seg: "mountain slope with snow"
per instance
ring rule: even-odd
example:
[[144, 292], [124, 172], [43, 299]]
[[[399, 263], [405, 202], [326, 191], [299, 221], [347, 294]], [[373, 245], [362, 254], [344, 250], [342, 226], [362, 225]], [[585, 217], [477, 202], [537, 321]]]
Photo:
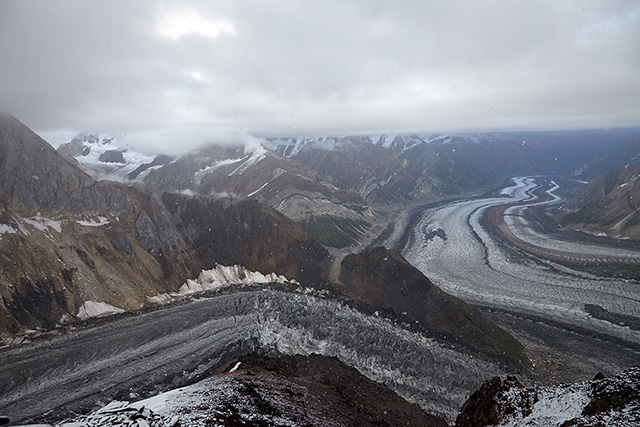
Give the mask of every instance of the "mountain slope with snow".
[[630, 427], [640, 425], [640, 368], [633, 368], [618, 375], [606, 378], [599, 375], [595, 380], [555, 386], [543, 386], [525, 387], [514, 377], [508, 377], [504, 380], [497, 377], [487, 382], [468, 399], [456, 421], [456, 427], [479, 427], [484, 426], [507, 427], [529, 426], [536, 427], [568, 427], [572, 426], [589, 427], [609, 426]]
[[[108, 179], [122, 182], [126, 182], [136, 177], [147, 168], [170, 162], [170, 158], [166, 156], [160, 156], [146, 155], [128, 148], [122, 149], [113, 138], [101, 136], [89, 133], [79, 133], [70, 142], [60, 145], [57, 150], [63, 157], [72, 162], [77, 162], [83, 170], [97, 180]], [[136, 171], [135, 176], [129, 176]]]

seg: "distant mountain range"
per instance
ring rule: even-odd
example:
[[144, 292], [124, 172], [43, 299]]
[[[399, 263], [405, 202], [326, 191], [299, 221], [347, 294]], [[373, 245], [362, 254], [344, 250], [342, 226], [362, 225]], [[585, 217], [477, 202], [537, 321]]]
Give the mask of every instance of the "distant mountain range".
[[391, 134], [336, 137], [294, 137], [264, 138], [261, 146], [248, 149], [242, 146], [210, 145], [176, 157], [161, 155], [153, 157], [118, 148], [117, 141], [92, 134], [80, 134], [57, 149], [67, 159], [77, 161], [79, 166], [95, 179], [109, 179], [130, 184], [136, 182], [164, 192], [175, 192], [233, 199], [254, 198], [272, 207], [297, 222], [316, 241], [328, 247], [341, 248], [354, 245], [380, 219], [376, 208], [434, 201], [469, 194], [500, 184], [504, 178], [516, 175], [548, 174], [563, 175], [573, 173], [576, 178], [587, 179], [600, 170], [607, 170], [621, 162], [607, 159], [611, 152], [620, 152], [617, 159], [624, 159], [635, 138], [640, 138], [640, 129], [629, 130], [456, 134], [449, 135]]

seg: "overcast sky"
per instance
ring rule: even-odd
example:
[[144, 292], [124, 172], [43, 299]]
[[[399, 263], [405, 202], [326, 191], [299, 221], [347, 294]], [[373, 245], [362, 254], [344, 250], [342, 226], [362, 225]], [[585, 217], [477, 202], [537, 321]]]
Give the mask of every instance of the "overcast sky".
[[307, 135], [416, 131], [435, 132], [489, 130], [522, 130], [640, 126], [640, 1], [553, 0], [521, 1], [510, 0], [410, 1], [369, 0], [267, 1], [59, 1], [0, 0], [0, 108], [10, 113], [41, 134], [51, 136], [74, 131], [99, 132], [114, 135], [156, 135], [168, 129], [183, 130], [194, 135], [231, 131], [264, 134]]

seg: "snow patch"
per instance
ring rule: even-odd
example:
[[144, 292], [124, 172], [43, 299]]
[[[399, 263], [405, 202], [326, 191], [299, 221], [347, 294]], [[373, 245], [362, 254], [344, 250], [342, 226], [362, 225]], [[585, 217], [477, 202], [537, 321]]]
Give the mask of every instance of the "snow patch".
[[242, 159], [227, 159], [215, 161], [209, 165], [204, 166], [196, 172], [194, 176], [195, 183], [198, 187], [201, 183], [202, 179], [208, 174], [220, 168], [238, 163], [242, 161]]
[[97, 227], [108, 224], [109, 222], [107, 218], [102, 216], [98, 216], [97, 218], [93, 218], [89, 220], [81, 220], [75, 221], [79, 224], [83, 226], [92, 227]]
[[83, 320], [93, 317], [101, 317], [125, 312], [120, 308], [114, 306], [103, 302], [85, 301], [78, 311], [77, 317]]
[[203, 270], [195, 280], [188, 279], [186, 283], [182, 285], [178, 292], [179, 295], [189, 295], [195, 293], [224, 288], [233, 284], [256, 284], [279, 283], [297, 283], [286, 278], [286, 277], [272, 273], [266, 275], [260, 272], [251, 271], [242, 266], [238, 265], [229, 266], [217, 265], [215, 269], [211, 270]]
[[247, 160], [236, 169], [228, 175], [231, 176], [236, 175], [240, 175], [247, 171], [250, 167], [258, 163], [266, 158], [266, 154], [267, 152], [265, 148], [261, 145], [255, 148], [255, 150]]
[[538, 399], [534, 405], [530, 414], [524, 418], [519, 414], [500, 425], [505, 427], [532, 426], [561, 426], [566, 421], [580, 417], [584, 408], [590, 402], [590, 391], [586, 383], [579, 383], [566, 388], [550, 388], [541, 390], [537, 395]]
[[[24, 224], [28, 224], [40, 231], [46, 234], [49, 239], [54, 240], [54, 237], [50, 229], [54, 230], [58, 233], [62, 233], [62, 222], [53, 220], [48, 218], [42, 217], [39, 214], [35, 216], [30, 218], [19, 218]], [[25, 235], [31, 235], [24, 227], [20, 226], [20, 232]]]
[[269, 184], [269, 181], [267, 181], [258, 189], [254, 191], [247, 195], [247, 197], [252, 197], [258, 193], [263, 189]]
[[50, 227], [59, 233], [63, 232], [62, 231], [61, 226], [61, 221], [57, 221], [47, 218], [41, 217], [40, 215], [35, 216], [30, 218], [23, 219], [24, 222], [31, 225], [37, 229], [43, 232], [48, 233]]
[[14, 234], [18, 233], [18, 230], [15, 229], [8, 225], [4, 224], [0, 224], [0, 234]]
[[287, 283], [299, 285], [296, 280], [290, 280], [283, 276], [275, 273], [265, 274], [259, 272], [248, 270], [245, 266], [235, 265], [231, 266], [217, 265], [215, 269], [209, 270], [203, 270], [195, 280], [189, 279], [179, 288], [178, 292], [168, 293], [152, 296], [147, 296], [147, 301], [158, 304], [165, 304], [175, 299], [207, 291], [221, 289], [236, 284], [256, 285], [272, 283]]

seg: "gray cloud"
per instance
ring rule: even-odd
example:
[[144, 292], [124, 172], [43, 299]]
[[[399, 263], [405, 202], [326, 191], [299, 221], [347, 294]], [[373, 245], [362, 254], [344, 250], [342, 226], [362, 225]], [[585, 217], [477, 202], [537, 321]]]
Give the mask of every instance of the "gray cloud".
[[32, 1], [4, 0], [0, 5], [0, 106], [42, 133], [76, 130], [136, 135], [174, 127], [289, 134], [357, 133], [391, 131], [443, 131], [595, 127], [640, 125], [640, 7], [636, 1], [440, 1], [393, 2], [368, 0], [310, 2], [270, 1], [190, 1], [171, 3], [147, 1]]

